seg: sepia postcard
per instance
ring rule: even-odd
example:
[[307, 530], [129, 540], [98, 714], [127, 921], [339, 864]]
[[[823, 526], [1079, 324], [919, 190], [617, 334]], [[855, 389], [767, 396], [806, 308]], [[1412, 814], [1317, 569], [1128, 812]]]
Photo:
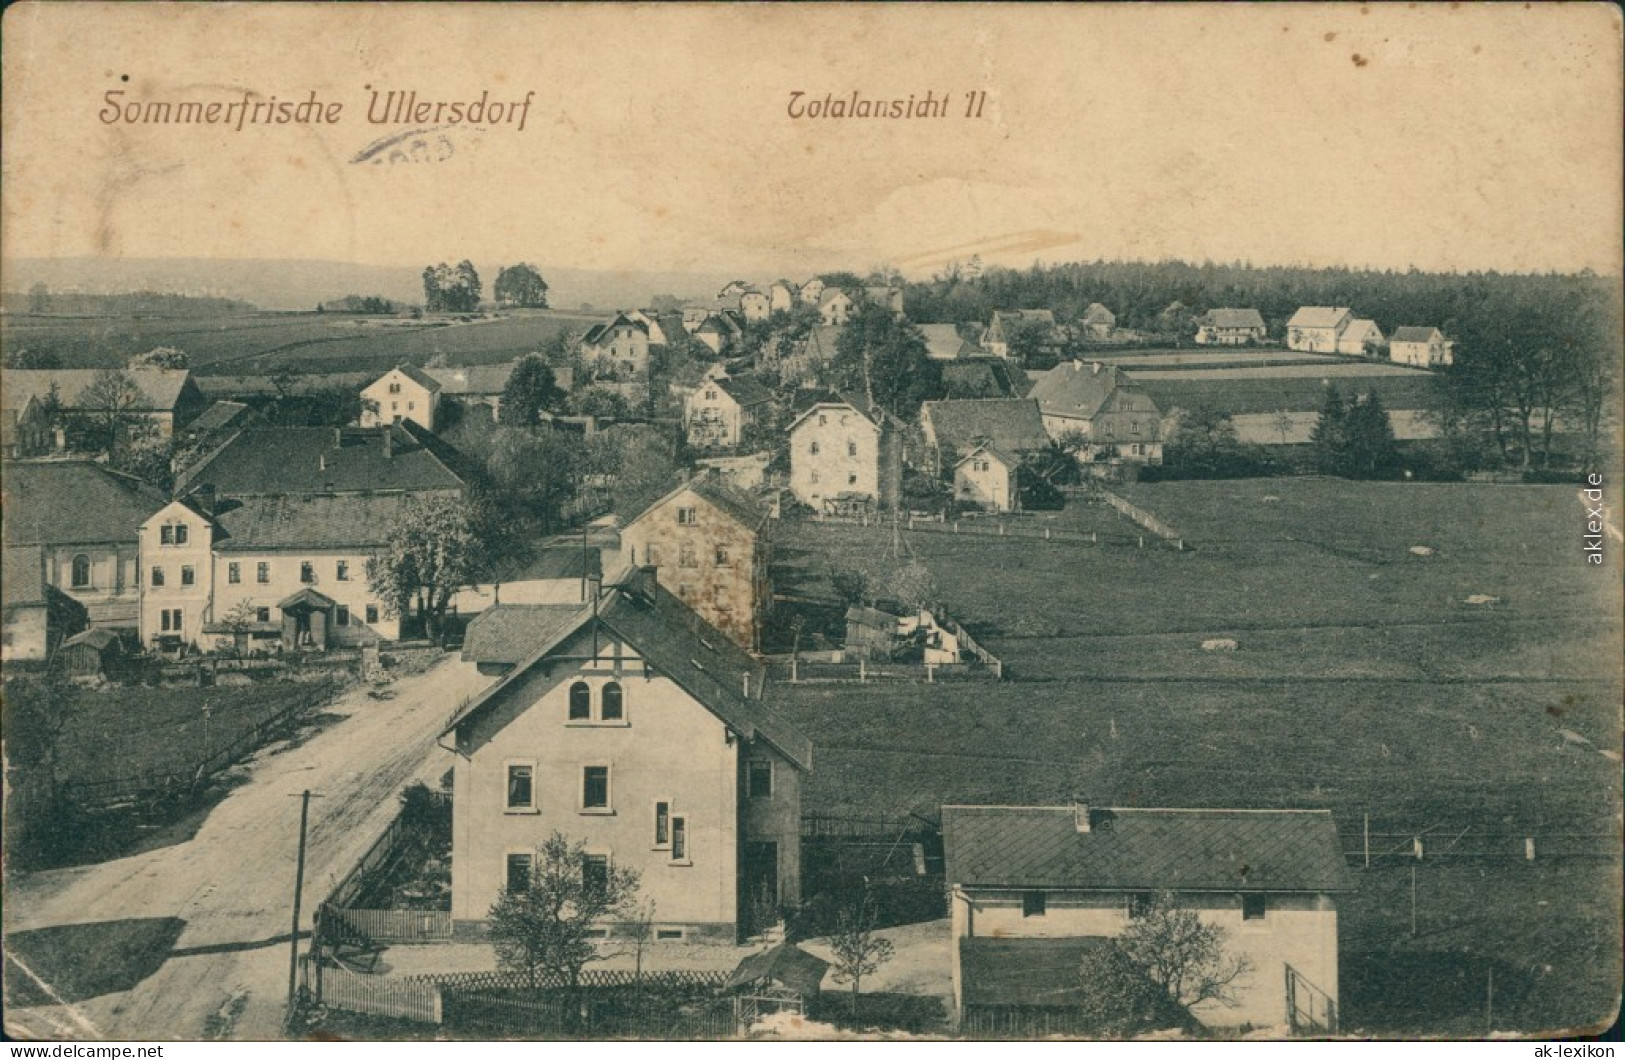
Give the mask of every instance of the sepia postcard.
[[25, 1042], [230, 1042], [434, 1041], [1539, 1039], [1617, 1035], [1622, 963], [1622, 265], [1625, 102], [1620, 8], [1605, 4], [17, 4], [4, 11], [0, 336], [3, 446], [4, 1034]]

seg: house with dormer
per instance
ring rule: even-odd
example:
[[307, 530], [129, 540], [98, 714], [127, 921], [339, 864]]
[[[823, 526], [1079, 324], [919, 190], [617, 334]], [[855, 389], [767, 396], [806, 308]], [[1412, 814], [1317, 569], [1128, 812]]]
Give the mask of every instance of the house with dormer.
[[591, 378], [621, 382], [644, 382], [648, 376], [651, 340], [649, 323], [620, 311], [610, 320], [593, 325], [580, 339], [580, 354]]
[[[522, 617], [527, 650], [491, 688], [456, 712], [440, 738], [453, 757], [452, 917], [456, 934], [477, 938], [501, 893], [529, 885], [538, 846], [556, 833], [587, 845], [581, 871], [587, 881], [614, 865], [638, 871], [640, 898], [653, 902], [652, 942], [743, 940], [758, 908], [794, 906], [800, 899], [800, 790], [813, 759], [810, 741], [773, 710], [764, 667], [679, 601], [651, 572], [632, 570], [572, 611]], [[492, 629], [484, 639], [510, 658], [513, 641]], [[596, 937], [609, 939], [625, 927], [608, 921], [592, 929]], [[480, 622], [501, 620], [495, 611]]]
[[[1323, 1034], [1336, 1033], [1339, 990], [1337, 899], [1354, 888], [1333, 819], [1326, 810], [1168, 809], [1098, 807], [1076, 803], [1062, 806], [944, 806], [942, 816], [947, 881], [950, 889], [953, 1001], [958, 1022], [974, 1027], [977, 1015], [1019, 1020], [1024, 1016], [1047, 1016], [1058, 1031], [1080, 1004], [1084, 987], [1075, 974], [1085, 950], [1122, 936], [1161, 894], [1224, 932], [1226, 955], [1243, 959], [1248, 969], [1231, 984], [1232, 1005], [1213, 1000], [1193, 1004], [1188, 1014], [1209, 1027], [1289, 1028]], [[1052, 968], [1069, 968], [1071, 976], [1038, 974]]]
[[726, 483], [720, 473], [709, 472], [691, 478], [649, 506], [623, 528], [619, 539], [626, 563], [650, 570], [682, 602], [746, 650], [756, 650], [773, 600], [768, 572], [771, 555], [770, 510], [762, 501]]

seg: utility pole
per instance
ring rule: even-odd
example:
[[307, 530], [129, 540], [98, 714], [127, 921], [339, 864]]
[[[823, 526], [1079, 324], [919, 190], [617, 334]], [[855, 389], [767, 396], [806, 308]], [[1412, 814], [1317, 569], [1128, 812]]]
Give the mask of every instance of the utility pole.
[[288, 1020], [293, 1020], [297, 988], [298, 954], [298, 940], [303, 879], [305, 862], [309, 805], [312, 798], [323, 797], [306, 789], [297, 797], [301, 797], [301, 811], [295, 885], [293, 899], [292, 928], [290, 938], [290, 962], [287, 1005]]

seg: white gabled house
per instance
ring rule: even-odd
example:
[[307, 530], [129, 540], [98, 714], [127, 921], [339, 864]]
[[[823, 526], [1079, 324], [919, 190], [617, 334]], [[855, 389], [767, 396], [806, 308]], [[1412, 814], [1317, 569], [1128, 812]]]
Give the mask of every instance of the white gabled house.
[[362, 409], [359, 425], [363, 427], [375, 427], [407, 420], [433, 431], [443, 385], [421, 368], [408, 364], [400, 364], [361, 391]]
[[1377, 353], [1385, 343], [1385, 339], [1379, 327], [1371, 319], [1357, 318], [1350, 321], [1348, 325], [1338, 337], [1337, 346], [1337, 353], [1353, 356], [1363, 356]]
[[1000, 512], [1014, 511], [1020, 507], [1018, 485], [1019, 459], [992, 443], [981, 443], [958, 461], [954, 467], [953, 497], [956, 502], [970, 503], [991, 511]]
[[796, 499], [816, 511], [829, 513], [894, 507], [901, 494], [901, 425], [887, 412], [859, 399], [829, 394], [810, 400], [788, 428], [791, 467], [789, 488]]
[[1450, 366], [1453, 362], [1452, 345], [1436, 327], [1425, 327], [1403, 326], [1395, 329], [1389, 344], [1389, 359], [1395, 363], [1430, 368]]
[[1305, 352], [1337, 353], [1341, 336], [1354, 319], [1352, 311], [1345, 307], [1313, 307], [1305, 306], [1298, 309], [1286, 325], [1287, 344], [1290, 349]]
[[[762, 904], [792, 906], [799, 900], [800, 785], [813, 760], [810, 741], [770, 709], [763, 667], [674, 598], [645, 572], [633, 571], [595, 595], [588, 605], [524, 618], [530, 649], [497, 683], [455, 715], [442, 734], [441, 746], [454, 753], [452, 917], [458, 933], [475, 936], [504, 889], [526, 885], [537, 846], [555, 832], [587, 844], [584, 874], [612, 864], [640, 872], [640, 898], [656, 903], [655, 940], [702, 939], [737, 941], [753, 928], [751, 916]], [[611, 936], [619, 926], [607, 922], [599, 930]], [[495, 610], [481, 622], [502, 619]]]

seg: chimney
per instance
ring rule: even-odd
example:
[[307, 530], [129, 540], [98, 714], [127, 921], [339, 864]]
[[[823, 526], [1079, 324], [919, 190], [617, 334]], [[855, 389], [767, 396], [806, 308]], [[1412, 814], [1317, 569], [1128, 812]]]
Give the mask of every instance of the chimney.
[[1072, 809], [1076, 831], [1080, 834], [1087, 834], [1092, 831], [1091, 812], [1088, 803], [1074, 798], [1072, 802]]
[[600, 597], [602, 590], [602, 574], [597, 572], [587, 574], [585, 582], [585, 594], [584, 601], [591, 601]]
[[395, 429], [393, 425], [389, 425], [384, 428], [383, 437], [383, 454], [386, 459], [392, 459], [395, 451]]

